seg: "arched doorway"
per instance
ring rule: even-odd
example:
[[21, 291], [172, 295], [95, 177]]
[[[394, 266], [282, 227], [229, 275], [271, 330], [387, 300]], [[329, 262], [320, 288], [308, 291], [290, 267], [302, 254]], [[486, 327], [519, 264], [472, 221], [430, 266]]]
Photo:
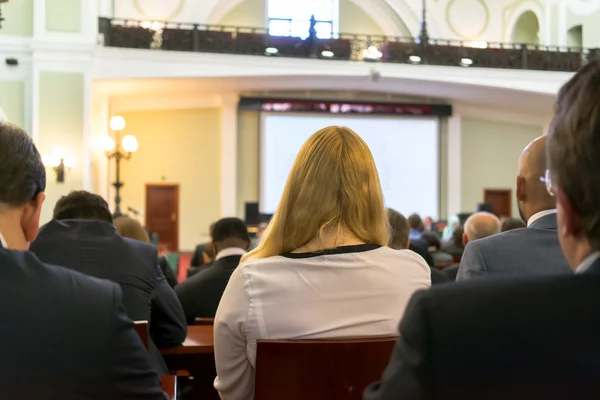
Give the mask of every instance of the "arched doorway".
[[526, 11], [519, 17], [513, 29], [512, 36], [512, 42], [517, 43], [535, 44], [539, 44], [539, 34], [540, 26], [539, 21], [536, 15], [533, 11]]
[[583, 47], [583, 30], [582, 25], [577, 25], [569, 29], [567, 33], [567, 45], [568, 47], [579, 48]]

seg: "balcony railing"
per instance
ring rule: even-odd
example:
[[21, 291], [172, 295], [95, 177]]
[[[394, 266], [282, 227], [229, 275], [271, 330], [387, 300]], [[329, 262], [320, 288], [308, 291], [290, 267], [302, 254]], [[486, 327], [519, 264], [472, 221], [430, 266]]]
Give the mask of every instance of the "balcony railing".
[[431, 65], [575, 72], [590, 60], [600, 55], [600, 49], [571, 48], [517, 44], [455, 41], [451, 40], [431, 40], [427, 43], [418, 43], [414, 38], [350, 34], [339, 34], [331, 39], [285, 37], [269, 35], [267, 29], [179, 23], [167, 23], [100, 18], [100, 33], [106, 46], [126, 48], [268, 56], [324, 59]]

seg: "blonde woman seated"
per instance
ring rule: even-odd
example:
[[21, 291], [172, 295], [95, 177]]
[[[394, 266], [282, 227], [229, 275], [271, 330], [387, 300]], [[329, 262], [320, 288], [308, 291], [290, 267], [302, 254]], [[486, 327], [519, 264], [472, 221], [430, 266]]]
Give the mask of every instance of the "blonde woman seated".
[[367, 145], [356, 133], [345, 127], [328, 127], [312, 135], [301, 149], [290, 172], [280, 203], [270, 225], [257, 248], [243, 257], [241, 263], [232, 275], [217, 310], [214, 336], [217, 377], [214, 384], [222, 399], [244, 400], [253, 398], [254, 373], [257, 339], [303, 339], [396, 336], [398, 323], [413, 292], [430, 287], [430, 269], [421, 257], [410, 251], [398, 251], [387, 247], [389, 239], [387, 216], [377, 171], [372, 155]]

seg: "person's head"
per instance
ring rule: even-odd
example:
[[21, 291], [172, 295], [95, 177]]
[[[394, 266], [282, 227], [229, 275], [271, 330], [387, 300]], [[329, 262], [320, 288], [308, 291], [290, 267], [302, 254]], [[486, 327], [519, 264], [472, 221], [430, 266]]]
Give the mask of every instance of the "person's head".
[[347, 127], [331, 126], [318, 131], [309, 138], [301, 148], [291, 169], [278, 207], [272, 218], [269, 228], [256, 249], [249, 253], [246, 258], [263, 258], [298, 249], [310, 242], [316, 241], [323, 248], [351, 241], [387, 245], [389, 240], [387, 224], [387, 216], [378, 174], [372, 154], [365, 142], [354, 132]]
[[204, 247], [203, 254], [202, 252], [203, 261], [202, 265], [206, 265], [211, 263], [215, 260], [216, 256], [216, 247], [214, 243], [215, 242], [208, 242]]
[[464, 247], [463, 241], [464, 229], [462, 226], [458, 226], [453, 232], [452, 236], [452, 240], [453, 244], [457, 247]]
[[570, 265], [575, 269], [592, 251], [600, 251], [600, 103], [598, 99], [600, 95], [600, 61], [596, 60], [584, 66], [560, 91], [557, 98], [554, 117], [549, 130], [547, 148], [549, 172], [546, 182], [557, 203], [558, 236], [565, 256]]
[[120, 235], [127, 238], [133, 239], [147, 243], [150, 243], [150, 238], [148, 234], [146, 229], [136, 220], [127, 216], [122, 216], [115, 218], [113, 223]]
[[214, 228], [216, 224], [216, 222], [214, 222], [210, 224], [209, 229], [209, 235], [211, 242], [212, 240]]
[[393, 209], [389, 208], [387, 210], [390, 229], [390, 238], [388, 246], [391, 248], [398, 250], [408, 249], [410, 245], [410, 241], [409, 237], [410, 233], [410, 227], [407, 219], [400, 213]]
[[423, 220], [423, 225], [424, 229], [429, 230], [431, 230], [433, 227], [433, 219], [430, 217], [425, 217]]
[[555, 200], [548, 193], [543, 182], [539, 179], [544, 177], [547, 166], [546, 153], [546, 137], [542, 136], [537, 138], [528, 145], [522, 153], [519, 162], [519, 170], [517, 178], [516, 196], [520, 216], [525, 221], [538, 212], [555, 208]]
[[113, 219], [108, 204], [101, 196], [83, 190], [81, 191], [73, 191], [69, 194], [60, 198], [56, 204], [53, 213], [53, 219], [58, 220], [71, 220], [75, 219], [82, 220], [92, 220], [112, 223]]
[[240, 248], [247, 251], [250, 246], [250, 238], [248, 232], [247, 226], [240, 218], [223, 218], [215, 223], [212, 234], [212, 238], [215, 248], [216, 253], [228, 248]]
[[17, 250], [28, 250], [28, 243], [34, 240], [39, 230], [39, 223], [42, 206], [45, 199], [46, 179], [45, 168], [42, 162], [41, 157], [32, 139], [20, 128], [9, 123], [0, 121], [0, 232], [3, 236], [9, 248]]
[[527, 226], [526, 224], [522, 219], [518, 218], [513, 218], [507, 217], [502, 221], [501, 226], [501, 232], [502, 232], [508, 231], [516, 229], [524, 228]]
[[465, 245], [471, 241], [484, 238], [499, 233], [501, 229], [501, 224], [499, 218], [493, 214], [486, 212], [476, 212], [469, 217], [464, 224], [463, 245]]
[[410, 226], [411, 229], [421, 231], [423, 228], [423, 223], [420, 216], [418, 214], [414, 213], [408, 217], [408, 222]]
[[421, 239], [425, 241], [427, 243], [429, 251], [436, 252], [434, 251], [439, 251], [441, 247], [441, 242], [440, 238], [437, 233], [431, 232], [424, 232], [421, 237]]

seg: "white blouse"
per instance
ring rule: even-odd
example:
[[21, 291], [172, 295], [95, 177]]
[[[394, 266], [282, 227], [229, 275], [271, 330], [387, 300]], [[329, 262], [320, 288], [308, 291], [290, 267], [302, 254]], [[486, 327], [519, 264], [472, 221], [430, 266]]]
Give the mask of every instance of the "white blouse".
[[375, 245], [343, 246], [320, 253], [289, 254], [244, 262], [232, 274], [216, 313], [214, 328], [214, 346], [217, 376], [214, 384], [222, 399], [235, 400], [253, 399], [257, 339], [311, 339], [390, 336], [397, 335], [398, 326], [408, 302], [415, 291], [431, 286], [430, 269], [422, 257], [409, 250], [399, 251]]

